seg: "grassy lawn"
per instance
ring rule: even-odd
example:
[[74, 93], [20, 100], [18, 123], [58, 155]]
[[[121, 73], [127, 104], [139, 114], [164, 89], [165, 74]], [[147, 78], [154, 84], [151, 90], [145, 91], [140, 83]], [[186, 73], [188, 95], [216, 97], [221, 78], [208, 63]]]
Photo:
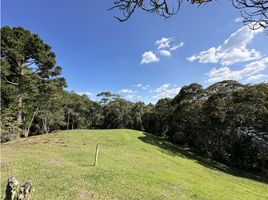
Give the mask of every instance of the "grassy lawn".
[[[217, 200], [268, 200], [268, 182], [264, 180], [256, 180], [259, 178], [243, 172], [229, 170], [224, 166], [201, 159], [182, 149], [177, 148], [168, 143], [150, 135], [137, 131], [121, 129], [123, 130], [83, 130], [65, 131], [22, 139], [1, 145], [1, 199], [3, 199], [7, 176], [14, 175], [19, 181], [32, 180], [34, 188], [32, 199], [36, 200], [77, 199], [157, 199], [162, 200], [167, 199], [184, 200], [188, 199]], [[98, 142], [100, 145], [98, 165], [93, 168], [95, 149]]]

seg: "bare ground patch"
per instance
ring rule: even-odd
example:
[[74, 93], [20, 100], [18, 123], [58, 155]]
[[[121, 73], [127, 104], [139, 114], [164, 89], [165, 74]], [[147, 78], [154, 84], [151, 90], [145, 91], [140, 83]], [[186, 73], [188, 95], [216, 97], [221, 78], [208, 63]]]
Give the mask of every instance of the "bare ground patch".
[[58, 159], [51, 159], [46, 162], [50, 165], [57, 166], [61, 166], [63, 163], [63, 161]]
[[7, 161], [1, 160], [0, 162], [1, 172], [6, 172], [10, 170], [10, 166]]
[[96, 200], [94, 199], [99, 199], [99, 197], [98, 193], [95, 192], [82, 189], [79, 193], [80, 200], [81, 199], [91, 199]]

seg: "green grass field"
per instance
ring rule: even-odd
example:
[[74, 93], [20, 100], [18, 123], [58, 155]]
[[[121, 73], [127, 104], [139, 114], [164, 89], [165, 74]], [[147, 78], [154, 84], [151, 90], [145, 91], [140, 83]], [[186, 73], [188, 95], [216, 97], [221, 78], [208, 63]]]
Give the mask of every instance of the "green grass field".
[[[163, 200], [167, 199], [184, 200], [188, 199], [213, 200], [268, 200], [268, 182], [248, 173], [228, 169], [223, 165], [204, 160], [182, 149], [177, 148], [167, 142], [142, 132], [122, 129], [123, 130], [85, 130], [63, 131], [56, 133], [38, 136], [17, 140], [1, 145], [1, 199], [3, 199], [7, 177], [13, 175], [21, 182], [29, 179], [33, 182], [34, 190], [31, 199], [35, 200], [80, 199], [156, 199]], [[99, 158], [97, 167], [93, 166], [96, 143], [100, 144]]]

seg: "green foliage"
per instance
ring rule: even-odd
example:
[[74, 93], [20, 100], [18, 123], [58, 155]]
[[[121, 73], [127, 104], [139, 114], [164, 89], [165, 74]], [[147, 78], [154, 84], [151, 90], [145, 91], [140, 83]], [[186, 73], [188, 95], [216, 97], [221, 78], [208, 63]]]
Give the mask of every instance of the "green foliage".
[[176, 143], [189, 146], [196, 150], [200, 154], [215, 160], [245, 169], [251, 169], [268, 173], [268, 138], [267, 123], [268, 103], [268, 84], [246, 85], [242, 85], [234, 81], [225, 81], [215, 84], [205, 89], [203, 89], [195, 84], [183, 87], [179, 94], [173, 100], [174, 111], [171, 115], [173, 116], [173, 120], [170, 124], [172, 130], [169, 136], [170, 140]]
[[[47, 115], [49, 108], [44, 106], [47, 103], [52, 103], [56, 101], [51, 101], [57, 90], [61, 90], [65, 83], [64, 79], [55, 78], [54, 80], [50, 78], [60, 75], [61, 70], [60, 66], [56, 66], [55, 53], [51, 51], [51, 47], [42, 41], [37, 34], [33, 34], [29, 31], [21, 27], [17, 27], [11, 28], [6, 26], [1, 28], [1, 86], [3, 91], [3, 95], [1, 95], [2, 107], [2, 113], [4, 117], [8, 117], [9, 123], [5, 123], [4, 130], [12, 129], [17, 130], [21, 130], [25, 136], [29, 136], [29, 131], [32, 125], [34, 118], [37, 113], [43, 113], [43, 128], [47, 132], [48, 126], [44, 119], [48, 118]], [[20, 135], [20, 131], [18, 131], [16, 135]]]
[[14, 74], [23, 76], [29, 70], [34, 68], [36, 73], [43, 78], [47, 78], [50, 76], [55, 76], [60, 74], [60, 67], [56, 66], [55, 53], [51, 51], [51, 47], [42, 41], [37, 34], [33, 34], [29, 31], [21, 27], [17, 27], [11, 28], [6, 26], [1, 28], [1, 58], [7, 61], [10, 66], [11, 70]]

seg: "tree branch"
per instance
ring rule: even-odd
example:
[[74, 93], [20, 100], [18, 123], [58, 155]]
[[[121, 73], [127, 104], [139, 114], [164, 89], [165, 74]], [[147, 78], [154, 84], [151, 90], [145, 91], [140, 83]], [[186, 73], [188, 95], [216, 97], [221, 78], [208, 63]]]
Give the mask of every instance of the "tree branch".
[[[214, 1], [215, 0], [172, 0], [174, 1], [168, 0], [113, 0], [114, 6], [107, 10], [117, 9], [122, 12], [123, 17], [115, 17], [119, 22], [123, 22], [128, 20], [138, 8], [146, 12], [154, 13], [165, 18], [169, 18], [176, 14], [180, 10], [181, 4], [185, 1], [191, 4], [195, 4], [199, 6], [209, 2]], [[248, 25], [251, 29], [266, 28], [268, 27], [268, 0], [232, 0], [234, 7], [242, 10], [241, 14], [244, 19], [244, 23]]]
[[2, 76], [5, 81], [10, 84], [18, 86], [20, 84], [9, 81], [4, 75]]

